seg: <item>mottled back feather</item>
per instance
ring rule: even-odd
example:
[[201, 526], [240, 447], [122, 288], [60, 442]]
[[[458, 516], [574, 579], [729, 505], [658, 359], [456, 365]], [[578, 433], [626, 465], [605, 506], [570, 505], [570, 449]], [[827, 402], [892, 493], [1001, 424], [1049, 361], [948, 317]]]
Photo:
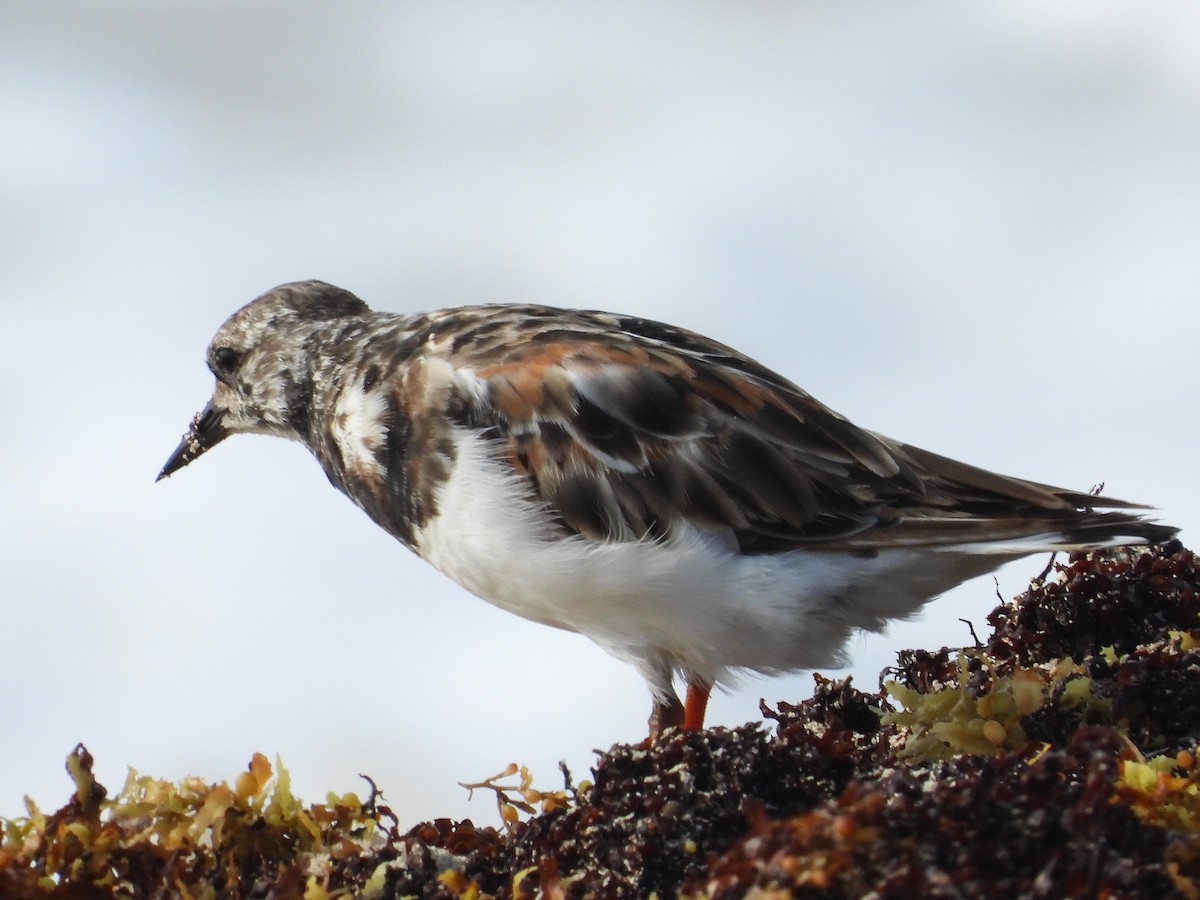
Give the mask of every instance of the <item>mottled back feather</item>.
[[[1149, 538], [1161, 532], [1130, 514], [1092, 512], [1131, 504], [991, 473], [860, 429], [787, 380], [727, 346], [679, 328], [627, 316], [532, 307], [469, 307], [433, 315], [428, 350], [443, 357], [476, 398], [472, 421], [496, 441], [500, 452], [569, 530], [595, 540], [636, 540], [662, 536], [679, 519], [732, 534], [743, 553], [777, 552], [815, 545], [868, 549], [879, 543], [919, 546], [1026, 536], [1070, 526], [1101, 531], [1136, 523]], [[471, 323], [486, 320], [486, 330]]]

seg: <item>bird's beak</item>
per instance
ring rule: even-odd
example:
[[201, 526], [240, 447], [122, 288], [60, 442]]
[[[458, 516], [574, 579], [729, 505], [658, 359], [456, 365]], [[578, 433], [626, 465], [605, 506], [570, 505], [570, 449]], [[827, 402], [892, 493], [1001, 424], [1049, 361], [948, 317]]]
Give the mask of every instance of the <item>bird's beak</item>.
[[163, 467], [156, 480], [160, 481], [187, 465], [227, 437], [232, 432], [222, 423], [226, 410], [210, 400], [203, 410], [193, 418], [188, 431]]

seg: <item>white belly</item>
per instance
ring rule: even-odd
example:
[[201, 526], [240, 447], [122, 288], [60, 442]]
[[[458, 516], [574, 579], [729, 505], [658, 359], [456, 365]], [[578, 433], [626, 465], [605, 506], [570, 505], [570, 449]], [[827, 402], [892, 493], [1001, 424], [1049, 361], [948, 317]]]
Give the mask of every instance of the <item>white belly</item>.
[[438, 496], [438, 514], [415, 536], [418, 553], [478, 597], [528, 619], [582, 633], [615, 655], [638, 664], [643, 671], [661, 661], [715, 683], [741, 668], [770, 673], [838, 663], [846, 639], [855, 628], [878, 629], [887, 618], [911, 614], [925, 601], [973, 572], [951, 572], [924, 564], [930, 554], [904, 550], [889, 551], [870, 558], [844, 553], [794, 551], [780, 554], [740, 555], [729, 543], [681, 522], [668, 541], [599, 543], [579, 536], [565, 538], [553, 531], [550, 517], [518, 477], [490, 455], [487, 443], [467, 431], [458, 433], [456, 465]]

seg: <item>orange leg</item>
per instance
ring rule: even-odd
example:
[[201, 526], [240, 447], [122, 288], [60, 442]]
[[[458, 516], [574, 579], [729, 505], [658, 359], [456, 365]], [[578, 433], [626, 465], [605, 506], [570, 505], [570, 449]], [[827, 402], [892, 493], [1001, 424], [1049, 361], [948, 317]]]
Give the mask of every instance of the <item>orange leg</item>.
[[707, 704], [709, 698], [711, 687], [700, 683], [688, 681], [682, 726], [684, 730], [693, 731], [702, 730]]
[[649, 722], [649, 735], [642, 746], [647, 747], [656, 742], [666, 729], [683, 725], [685, 721], [685, 709], [676, 696], [672, 694], [667, 700], [655, 700]]
[[658, 740], [664, 731], [669, 728], [680, 728], [686, 731], [698, 731], [703, 729], [703, 723], [711, 687], [700, 683], [689, 682], [685, 702], [681, 704], [673, 694], [665, 700], [656, 700], [648, 723], [650, 734], [642, 746], [648, 747]]

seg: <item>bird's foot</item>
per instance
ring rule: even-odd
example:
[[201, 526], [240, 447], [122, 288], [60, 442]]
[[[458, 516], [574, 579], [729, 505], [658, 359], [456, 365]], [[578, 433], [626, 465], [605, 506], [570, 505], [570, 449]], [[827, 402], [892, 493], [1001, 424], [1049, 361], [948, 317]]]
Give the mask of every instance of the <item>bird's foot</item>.
[[684, 726], [686, 717], [685, 708], [678, 698], [673, 695], [664, 700], [655, 699], [651, 714], [648, 721], [649, 729], [649, 735], [641, 746], [648, 747], [657, 741], [665, 730], [669, 728]]
[[673, 695], [664, 700], [656, 698], [648, 722], [650, 736], [640, 745], [644, 748], [654, 744], [668, 728], [680, 728], [686, 731], [698, 731], [703, 729], [704, 718], [711, 688], [707, 685], [689, 682], [685, 702], [681, 703], [678, 698]]

